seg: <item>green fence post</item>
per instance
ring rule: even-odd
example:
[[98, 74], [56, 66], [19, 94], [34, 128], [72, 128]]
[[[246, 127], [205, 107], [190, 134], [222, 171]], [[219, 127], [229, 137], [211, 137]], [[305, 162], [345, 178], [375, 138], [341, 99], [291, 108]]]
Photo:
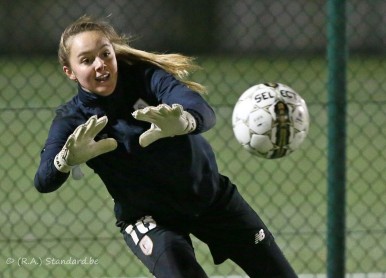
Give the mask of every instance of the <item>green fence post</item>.
[[330, 278], [343, 278], [345, 275], [345, 206], [346, 144], [346, 60], [347, 56], [346, 39], [346, 35], [345, 0], [328, 0], [327, 5], [327, 37], [328, 43], [327, 47], [328, 69], [328, 209], [327, 232], [327, 276]]

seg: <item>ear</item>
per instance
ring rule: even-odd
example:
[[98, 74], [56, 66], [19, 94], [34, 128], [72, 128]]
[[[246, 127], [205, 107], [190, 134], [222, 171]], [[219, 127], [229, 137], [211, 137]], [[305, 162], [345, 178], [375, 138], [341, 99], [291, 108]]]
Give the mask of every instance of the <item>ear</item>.
[[72, 68], [66, 67], [68, 66], [63, 66], [63, 70], [65, 74], [66, 74], [68, 78], [74, 81], [78, 80], [77, 79], [74, 73], [71, 69]]

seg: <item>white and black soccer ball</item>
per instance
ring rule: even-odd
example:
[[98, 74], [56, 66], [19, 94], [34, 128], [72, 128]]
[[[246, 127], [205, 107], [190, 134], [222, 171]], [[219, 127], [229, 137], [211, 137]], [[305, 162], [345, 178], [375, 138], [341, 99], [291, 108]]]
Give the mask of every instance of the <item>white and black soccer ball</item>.
[[307, 136], [309, 128], [309, 115], [306, 103], [302, 97], [294, 90], [288, 86], [280, 83], [263, 83], [248, 88], [239, 98], [234, 108], [232, 116], [232, 124], [235, 137], [242, 146], [251, 153], [260, 157], [271, 159], [280, 158], [286, 156], [299, 148]]

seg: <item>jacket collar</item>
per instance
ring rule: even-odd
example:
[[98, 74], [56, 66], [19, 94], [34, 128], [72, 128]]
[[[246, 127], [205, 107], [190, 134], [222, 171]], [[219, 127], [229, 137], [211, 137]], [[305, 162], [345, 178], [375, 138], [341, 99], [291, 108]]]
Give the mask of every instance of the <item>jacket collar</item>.
[[78, 95], [80, 100], [83, 104], [87, 106], [91, 105], [95, 105], [102, 104], [107, 97], [100, 96], [94, 93], [86, 91], [78, 84]]
[[108, 96], [101, 96], [91, 92], [89, 92], [85, 90], [78, 84], [78, 96], [80, 101], [86, 106], [95, 106], [107, 104], [109, 101], [113, 100], [118, 97], [119, 93], [119, 86], [117, 83], [117, 88], [115, 89], [113, 93]]

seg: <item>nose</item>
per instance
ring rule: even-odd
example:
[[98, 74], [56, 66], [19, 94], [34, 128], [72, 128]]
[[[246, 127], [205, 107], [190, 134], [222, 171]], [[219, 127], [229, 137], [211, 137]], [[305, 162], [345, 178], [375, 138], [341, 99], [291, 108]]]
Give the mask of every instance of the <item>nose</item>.
[[96, 57], [94, 63], [95, 61], [95, 68], [96, 70], [103, 69], [105, 66], [104, 60], [99, 57]]

